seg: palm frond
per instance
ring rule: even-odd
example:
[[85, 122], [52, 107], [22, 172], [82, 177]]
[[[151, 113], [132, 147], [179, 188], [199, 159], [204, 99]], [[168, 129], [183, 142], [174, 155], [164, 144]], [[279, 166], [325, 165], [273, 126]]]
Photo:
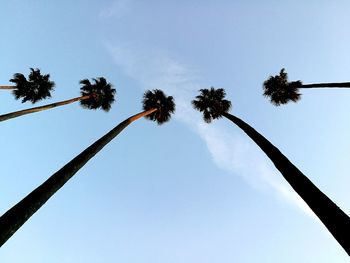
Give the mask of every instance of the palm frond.
[[175, 107], [174, 98], [171, 96], [166, 96], [162, 90], [157, 89], [153, 90], [149, 90], [144, 93], [143, 99], [142, 104], [143, 102], [143, 110], [147, 111], [148, 110], [155, 108], [158, 110], [146, 116], [147, 119], [154, 121], [156, 121], [159, 125], [164, 123], [170, 120], [171, 116], [175, 111]]
[[80, 80], [81, 88], [81, 96], [89, 96], [89, 99], [81, 100], [80, 103], [82, 107], [90, 109], [101, 109], [105, 111], [109, 111], [115, 99], [116, 90], [113, 87], [111, 83], [108, 83], [106, 79], [102, 77], [97, 78], [92, 78], [93, 84], [87, 79]]
[[82, 85], [84, 86], [80, 89], [86, 88], [84, 87], [92, 84], [91, 83], [88, 79], [87, 79], [82, 79], [84, 80], [80, 80], [79, 83]]
[[278, 75], [274, 76], [270, 76], [263, 84], [263, 96], [270, 98], [271, 103], [277, 106], [288, 103], [290, 101], [296, 102], [300, 99], [301, 95], [299, 92], [299, 89], [303, 82], [300, 81], [288, 82], [288, 76], [283, 67]]
[[43, 99], [50, 98], [51, 96], [51, 91], [53, 91], [55, 84], [54, 82], [50, 81], [50, 74], [42, 75], [39, 69], [30, 68], [31, 71], [28, 77], [28, 81], [23, 74], [19, 73], [15, 73], [12, 79], [10, 79], [10, 82], [15, 83], [16, 87], [13, 92], [15, 99], [22, 99], [22, 103], [30, 100], [33, 104]]
[[199, 89], [200, 95], [196, 96], [195, 100], [192, 101], [192, 106], [197, 110], [203, 113], [203, 118], [205, 122], [210, 123], [212, 120], [217, 119], [222, 117], [222, 113], [228, 112], [231, 107], [231, 101], [224, 99], [226, 95], [225, 90], [221, 88], [217, 89], [213, 87], [209, 89]]

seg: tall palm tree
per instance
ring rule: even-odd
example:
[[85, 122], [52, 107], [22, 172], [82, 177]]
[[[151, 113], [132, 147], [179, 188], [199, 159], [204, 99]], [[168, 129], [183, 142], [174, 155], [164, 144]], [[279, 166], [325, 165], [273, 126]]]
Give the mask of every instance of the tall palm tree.
[[0, 86], [0, 89], [8, 89], [13, 90], [13, 94], [15, 97], [15, 99], [22, 99], [22, 103], [30, 100], [33, 104], [43, 99], [50, 98], [51, 96], [51, 91], [53, 91], [55, 84], [53, 81], [50, 81], [50, 74], [42, 75], [39, 69], [30, 68], [31, 71], [27, 79], [23, 74], [19, 73], [15, 73], [12, 79], [9, 80], [16, 85], [10, 86]]
[[350, 256], [350, 218], [330, 199], [323, 193], [294, 165], [271, 143], [251, 126], [239, 118], [228, 113], [231, 106], [231, 102], [225, 99], [225, 91], [222, 89], [212, 89], [204, 89], [200, 90], [200, 95], [195, 98], [192, 102], [193, 107], [203, 113], [204, 120], [208, 123], [215, 119], [224, 117], [230, 120], [245, 132], [261, 149], [270, 159], [286, 180], [323, 223], [334, 237]]
[[271, 103], [277, 106], [288, 103], [290, 101], [296, 102], [300, 100], [301, 94], [299, 93], [299, 89], [306, 88], [350, 88], [350, 82], [334, 83], [323, 83], [307, 84], [303, 84], [300, 80], [296, 81], [288, 82], [288, 76], [283, 67], [278, 75], [274, 76], [270, 76], [263, 84], [263, 91], [264, 89], [263, 95], [270, 98]]
[[145, 117], [158, 123], [158, 124], [162, 124], [168, 121], [175, 110], [175, 106], [173, 97], [168, 97], [160, 90], [156, 90], [152, 91], [148, 91], [144, 94], [143, 103], [143, 111], [126, 119], [111, 130], [83, 151], [59, 170], [48, 179], [0, 217], [0, 247], [44, 204], [81, 168], [124, 129], [130, 124], [141, 117]]
[[0, 122], [31, 113], [37, 112], [50, 109], [56, 107], [66, 105], [74, 102], [79, 101], [82, 107], [90, 109], [98, 109], [100, 108], [105, 111], [110, 111], [111, 105], [115, 100], [114, 98], [116, 91], [112, 86], [112, 84], [108, 83], [105, 78], [102, 77], [98, 78], [93, 78], [94, 83], [93, 84], [87, 79], [81, 80], [80, 83], [82, 85], [81, 90], [81, 96], [71, 99], [54, 103], [32, 108], [30, 108], [1, 115], [0, 116]]

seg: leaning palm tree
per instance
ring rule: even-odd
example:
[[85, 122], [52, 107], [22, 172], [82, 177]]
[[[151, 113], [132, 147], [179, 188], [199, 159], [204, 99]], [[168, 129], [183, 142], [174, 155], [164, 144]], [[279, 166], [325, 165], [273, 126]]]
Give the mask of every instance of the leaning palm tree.
[[143, 103], [143, 112], [139, 113], [128, 118], [119, 124], [83, 151], [54, 174], [48, 179], [0, 217], [0, 247], [41, 207], [42, 206], [79, 170], [105, 146], [121, 132], [125, 128], [130, 124], [141, 117], [145, 117], [158, 123], [158, 124], [162, 124], [170, 120], [171, 115], [175, 110], [175, 106], [173, 97], [168, 97], [160, 90], [155, 90], [153, 91], [148, 91], [144, 94]]
[[9, 80], [16, 85], [10, 86], [0, 86], [0, 90], [1, 89], [13, 90], [13, 94], [17, 100], [21, 99], [23, 103], [30, 100], [33, 104], [43, 99], [50, 98], [51, 96], [51, 91], [53, 91], [55, 84], [53, 81], [50, 81], [50, 74], [42, 75], [39, 69], [30, 68], [31, 71], [27, 79], [23, 74], [19, 73], [15, 73], [12, 79]]
[[263, 84], [263, 91], [264, 89], [263, 95], [270, 98], [271, 103], [277, 106], [288, 103], [290, 101], [296, 102], [300, 100], [301, 94], [299, 93], [299, 89], [306, 88], [350, 88], [350, 82], [334, 83], [323, 83], [307, 84], [303, 84], [301, 80], [296, 81], [288, 82], [288, 76], [283, 67], [278, 75], [274, 76], [270, 76]]
[[28, 114], [45, 110], [79, 101], [82, 107], [90, 109], [101, 109], [105, 111], [109, 111], [114, 100], [116, 90], [112, 86], [112, 84], [108, 83], [105, 78], [102, 77], [98, 78], [93, 78], [94, 83], [93, 84], [87, 79], [81, 80], [80, 83], [82, 85], [81, 90], [81, 96], [71, 99], [54, 103], [32, 108], [22, 110], [0, 115], [0, 122]]
[[225, 99], [225, 91], [222, 89], [212, 89], [200, 89], [200, 95], [196, 99], [192, 101], [193, 107], [203, 113], [204, 120], [208, 123], [215, 119], [225, 117], [231, 121], [244, 131], [262, 150], [270, 159], [282, 175], [297, 193], [306, 203], [327, 228], [334, 237], [350, 256], [350, 218], [330, 199], [323, 193], [294, 165], [271, 143], [251, 126], [239, 118], [228, 113], [231, 106], [231, 102]]

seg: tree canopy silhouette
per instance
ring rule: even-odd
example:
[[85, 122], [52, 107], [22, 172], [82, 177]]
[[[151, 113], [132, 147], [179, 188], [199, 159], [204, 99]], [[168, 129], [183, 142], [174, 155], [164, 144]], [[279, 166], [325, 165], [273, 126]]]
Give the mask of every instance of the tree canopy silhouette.
[[299, 93], [299, 89], [306, 88], [350, 88], [350, 82], [332, 83], [323, 83], [307, 84], [303, 84], [301, 80], [296, 81], [288, 82], [288, 76], [283, 67], [278, 75], [270, 76], [263, 84], [263, 95], [269, 98], [272, 104], [276, 106], [287, 103], [290, 101], [296, 102], [301, 99], [301, 94]]
[[195, 109], [203, 113], [203, 118], [208, 123], [215, 119], [225, 117], [231, 121], [244, 131], [261, 149], [270, 159], [286, 180], [311, 209], [327, 228], [338, 242], [350, 256], [350, 218], [330, 199], [323, 193], [294, 165], [270, 142], [247, 123], [235, 116], [228, 113], [231, 103], [224, 99], [225, 93], [223, 89], [217, 89], [211, 88], [210, 90], [201, 88], [200, 93], [192, 103]]
[[71, 178], [92, 158], [101, 150], [124, 129], [130, 124], [141, 117], [145, 117], [160, 124], [164, 123], [170, 119], [171, 115], [175, 110], [175, 105], [173, 97], [167, 96], [160, 90], [155, 90], [153, 91], [146, 91], [143, 100], [143, 107], [145, 110], [124, 120], [103, 136], [92, 144], [64, 166], [19, 202], [0, 217], [0, 247], [41, 207]]
[[157, 110], [153, 112], [152, 113], [145, 116], [146, 118], [150, 120], [155, 121], [159, 124], [162, 124], [170, 119], [172, 114], [175, 112], [175, 105], [174, 100], [172, 96], [166, 96], [162, 90], [157, 89], [153, 90], [154, 91], [149, 90], [144, 93], [143, 100], [143, 110], [146, 111], [153, 109]]
[[82, 85], [81, 90], [81, 96], [86, 99], [80, 100], [80, 104], [84, 107], [90, 109], [101, 109], [105, 111], [109, 111], [113, 102], [115, 101], [115, 94], [116, 90], [112, 86], [110, 83], [107, 83], [106, 79], [102, 77], [93, 79], [94, 83], [93, 84], [87, 79], [81, 80], [80, 83]]
[[203, 118], [206, 123], [210, 123], [213, 119], [217, 119], [222, 117], [222, 112], [228, 112], [231, 107], [231, 102], [225, 99], [226, 94], [225, 90], [221, 88], [217, 89], [213, 87], [209, 89], [200, 89], [200, 95], [196, 96], [196, 100], [193, 100], [192, 103], [193, 107], [203, 113]]
[[81, 87], [81, 96], [71, 99], [41, 106], [22, 110], [0, 115], [0, 121], [4, 121], [21, 116], [28, 114], [46, 110], [60, 106], [66, 105], [78, 101], [80, 101], [81, 106], [88, 109], [101, 109], [105, 111], [109, 111], [113, 102], [115, 101], [115, 95], [116, 91], [113, 87], [111, 83], [108, 83], [106, 79], [102, 77], [95, 79], [93, 79], [94, 83], [92, 85], [89, 80], [85, 79], [80, 81]]
[[16, 85], [12, 86], [0, 86], [0, 89], [11, 89], [16, 100], [21, 99], [23, 103], [30, 100], [33, 104], [43, 99], [51, 98], [51, 92], [53, 91], [55, 84], [53, 81], [50, 81], [50, 74], [42, 75], [39, 69], [30, 68], [30, 73], [28, 79], [21, 73], [15, 73], [13, 77], [10, 81]]

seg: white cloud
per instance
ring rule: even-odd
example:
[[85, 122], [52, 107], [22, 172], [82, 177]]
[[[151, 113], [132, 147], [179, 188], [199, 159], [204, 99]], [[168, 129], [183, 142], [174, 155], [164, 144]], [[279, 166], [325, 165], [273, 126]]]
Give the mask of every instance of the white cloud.
[[136, 52], [137, 48], [133, 48], [126, 45], [112, 45], [108, 44], [107, 48], [112, 55], [116, 64], [129, 76], [139, 81], [142, 86], [146, 89], [159, 87], [176, 98], [176, 102], [177, 108], [175, 118], [179, 121], [187, 124], [189, 128], [198, 134], [206, 144], [215, 164], [222, 169], [231, 173], [242, 176], [250, 185], [257, 189], [270, 193], [272, 188], [279, 200], [283, 200], [299, 208], [311, 217], [317, 218], [305, 203], [284, 180], [272, 164], [254, 143], [246, 136], [240, 133], [238, 129], [228, 132], [225, 128], [214, 125], [209, 125], [203, 122], [199, 114], [192, 109], [190, 103], [201, 87], [198, 83], [197, 74], [192, 68], [182, 64], [173, 59], [168, 55], [158, 51], [149, 52], [147, 55]]

